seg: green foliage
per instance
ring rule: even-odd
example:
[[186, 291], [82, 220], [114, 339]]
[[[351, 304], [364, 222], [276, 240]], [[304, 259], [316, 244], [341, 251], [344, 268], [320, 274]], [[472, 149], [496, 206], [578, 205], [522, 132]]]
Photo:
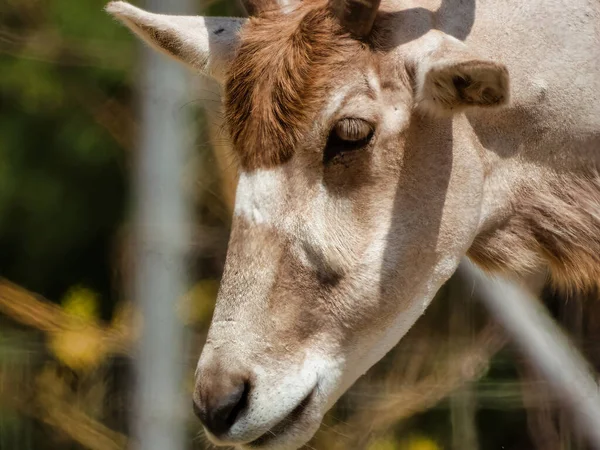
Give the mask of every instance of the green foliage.
[[127, 32], [102, 12], [104, 1], [80, 2], [58, 0], [50, 2], [9, 2], [0, 7], [0, 26], [7, 37], [0, 60], [0, 234], [0, 274], [55, 299], [72, 284], [85, 281], [106, 294], [110, 293], [110, 249], [124, 212], [127, 174], [125, 170], [126, 156], [131, 149], [122, 148], [99, 116], [109, 116], [103, 109], [112, 101], [129, 108], [133, 61], [131, 57], [133, 44]]

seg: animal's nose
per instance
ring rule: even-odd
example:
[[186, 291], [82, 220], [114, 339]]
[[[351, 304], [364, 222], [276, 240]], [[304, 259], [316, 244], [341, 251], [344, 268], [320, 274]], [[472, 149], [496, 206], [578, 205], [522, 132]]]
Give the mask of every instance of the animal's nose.
[[230, 374], [219, 371], [206, 376], [200, 373], [193, 404], [194, 413], [200, 420], [207, 430], [217, 437], [226, 433], [235, 422], [242, 410], [246, 407], [250, 386], [248, 378], [238, 374]]

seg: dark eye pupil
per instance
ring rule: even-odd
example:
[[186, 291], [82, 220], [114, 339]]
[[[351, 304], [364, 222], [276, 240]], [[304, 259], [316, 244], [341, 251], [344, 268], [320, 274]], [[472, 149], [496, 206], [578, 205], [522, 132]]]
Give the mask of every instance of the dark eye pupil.
[[335, 127], [331, 132], [329, 136], [324, 150], [323, 159], [324, 164], [328, 163], [338, 156], [360, 149], [366, 146], [374, 135], [372, 130], [364, 137], [362, 139], [352, 140], [345, 140], [340, 137]]

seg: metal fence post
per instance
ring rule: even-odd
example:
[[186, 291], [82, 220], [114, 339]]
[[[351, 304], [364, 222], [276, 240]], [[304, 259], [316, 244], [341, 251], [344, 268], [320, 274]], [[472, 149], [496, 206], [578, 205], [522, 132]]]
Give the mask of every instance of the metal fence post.
[[511, 337], [541, 374], [554, 389], [557, 396], [571, 412], [573, 422], [594, 448], [600, 450], [600, 395], [597, 382], [591, 374], [585, 361], [541, 304], [523, 289], [515, 284], [498, 278], [494, 279], [488, 277], [467, 260], [462, 262], [458, 272], [465, 281], [469, 281], [478, 296], [492, 314], [503, 326]]
[[[142, 121], [140, 129], [134, 188], [135, 225], [134, 229], [135, 251], [134, 294], [137, 305], [141, 311], [143, 332], [139, 344], [135, 366], [136, 375], [134, 388], [135, 400], [132, 416], [133, 447], [142, 450], [180, 450], [184, 448], [184, 420], [182, 382], [184, 364], [183, 341], [183, 328], [176, 315], [176, 304], [184, 293], [186, 276], [185, 255], [189, 240], [189, 219], [182, 188], [182, 174], [188, 147], [192, 141], [183, 106], [189, 93], [189, 86], [184, 67], [145, 47], [143, 54], [138, 95]], [[175, 14], [190, 13], [191, 0], [146, 0], [144, 6], [151, 11]]]

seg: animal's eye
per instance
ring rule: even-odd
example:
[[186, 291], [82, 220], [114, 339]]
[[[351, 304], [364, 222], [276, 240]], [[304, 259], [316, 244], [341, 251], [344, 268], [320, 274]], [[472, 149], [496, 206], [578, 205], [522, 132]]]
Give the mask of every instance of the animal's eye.
[[369, 143], [373, 135], [373, 128], [371, 124], [361, 119], [351, 118], [346, 118], [337, 122], [331, 131], [324, 151], [324, 155], [323, 159], [325, 163], [330, 161], [337, 156], [341, 154], [359, 149]]
[[340, 139], [344, 141], [359, 141], [368, 137], [372, 133], [372, 128], [370, 124], [364, 120], [358, 119], [346, 118], [337, 122], [334, 128], [335, 132]]

